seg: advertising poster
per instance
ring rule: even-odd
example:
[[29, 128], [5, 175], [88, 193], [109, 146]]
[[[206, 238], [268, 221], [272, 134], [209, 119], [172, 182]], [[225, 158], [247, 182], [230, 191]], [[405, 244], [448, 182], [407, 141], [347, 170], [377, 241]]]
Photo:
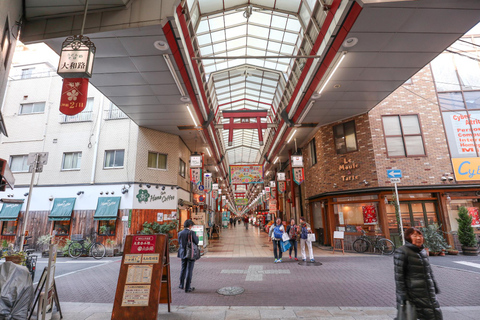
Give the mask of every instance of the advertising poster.
[[369, 206], [362, 206], [363, 216], [365, 226], [366, 225], [373, 225], [377, 224], [377, 215], [375, 206], [371, 205], [367, 205]]
[[472, 227], [480, 227], [480, 221], [479, 212], [478, 208], [474, 207], [468, 207], [467, 209], [469, 214], [472, 218], [472, 224], [471, 222]]
[[263, 165], [231, 165], [229, 169], [230, 171], [230, 183], [233, 184], [262, 183], [263, 181]]
[[199, 246], [203, 246], [204, 244], [204, 225], [194, 225], [191, 230], [195, 232], [199, 240]]

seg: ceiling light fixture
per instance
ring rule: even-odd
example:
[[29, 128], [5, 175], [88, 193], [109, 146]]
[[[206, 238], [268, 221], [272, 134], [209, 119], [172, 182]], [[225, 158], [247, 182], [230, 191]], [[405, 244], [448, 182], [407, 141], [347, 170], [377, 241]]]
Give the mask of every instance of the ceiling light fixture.
[[296, 133], [297, 129], [295, 129], [288, 140], [287, 143], [290, 143], [291, 140]]
[[188, 111], [193, 121], [195, 126], [197, 126], [197, 123], [190, 109], [189, 105], [186, 105]]
[[207, 150], [207, 151], [210, 157], [212, 156], [210, 151], [208, 147]]
[[303, 114], [298, 121], [298, 123], [302, 123], [302, 122], [314, 104], [315, 102], [315, 100], [311, 100], [309, 104], [305, 110]]
[[164, 59], [171, 74], [182, 97], [186, 96], [186, 94], [181, 84], [180, 79], [179, 79], [172, 62], [168, 54], [163, 54]]
[[215, 167], [215, 169], [218, 173], [218, 167]]
[[276, 157], [275, 161], [274, 159], [274, 163], [275, 165], [277, 161], [278, 163], [279, 157]]
[[347, 52], [343, 52], [341, 57], [340, 59], [330, 74], [322, 87], [318, 92], [318, 94], [321, 94], [330, 80], [344, 59], [346, 55]]

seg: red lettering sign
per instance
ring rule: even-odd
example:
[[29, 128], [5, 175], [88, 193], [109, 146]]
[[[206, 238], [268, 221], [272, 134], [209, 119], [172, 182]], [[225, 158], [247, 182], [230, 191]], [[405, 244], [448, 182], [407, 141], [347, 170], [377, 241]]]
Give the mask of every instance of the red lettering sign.
[[155, 253], [155, 251], [156, 235], [134, 235], [133, 238], [132, 245], [130, 253]]
[[89, 80], [86, 78], [64, 78], [63, 82], [60, 105], [60, 112], [66, 115], [75, 115], [81, 112], [85, 109], [87, 101], [88, 86]]

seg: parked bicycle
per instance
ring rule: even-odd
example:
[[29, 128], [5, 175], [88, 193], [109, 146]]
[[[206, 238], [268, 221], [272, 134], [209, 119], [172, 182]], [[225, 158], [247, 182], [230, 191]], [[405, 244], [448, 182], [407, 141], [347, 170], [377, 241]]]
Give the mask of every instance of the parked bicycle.
[[[30, 246], [31, 245], [27, 242], [28, 243], [24, 243], [23, 250], [26, 254], [25, 261], [25, 265], [29, 271], [31, 275], [32, 279], [33, 282], [34, 280], [36, 268], [37, 260], [38, 257], [32, 253], [35, 252], [35, 249], [29, 248]], [[26, 236], [24, 241], [27, 241], [32, 238], [31, 236]]]
[[170, 238], [169, 241], [169, 251], [170, 253], [174, 253], [178, 251], [179, 247], [179, 244], [178, 239], [174, 239]]
[[389, 255], [393, 254], [396, 248], [393, 242], [390, 240], [377, 235], [374, 239], [372, 239], [366, 235], [366, 231], [362, 230], [362, 235], [357, 239], [353, 243], [353, 249], [359, 253], [363, 253], [367, 251], [369, 247], [373, 247], [374, 253], [377, 249], [383, 254]]
[[[101, 259], [105, 256], [106, 250], [104, 245], [96, 241], [96, 233], [94, 233], [94, 238], [91, 242], [87, 242], [85, 238], [75, 239], [72, 235], [72, 241], [68, 248], [68, 252], [70, 256], [75, 259], [82, 255], [86, 255], [91, 256], [96, 259]], [[82, 236], [80, 235], [73, 235], [76, 236]]]

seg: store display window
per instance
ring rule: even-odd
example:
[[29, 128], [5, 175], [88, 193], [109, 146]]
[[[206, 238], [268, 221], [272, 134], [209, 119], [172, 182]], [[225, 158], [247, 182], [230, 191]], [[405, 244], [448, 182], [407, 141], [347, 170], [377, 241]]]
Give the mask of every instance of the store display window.
[[70, 220], [65, 220], [67, 221], [54, 221], [54, 231], [56, 231], [56, 235], [59, 236], [67, 236], [69, 235], [70, 227]]
[[116, 220], [100, 220], [99, 223], [98, 234], [102, 236], [114, 236], [115, 234], [116, 224]]
[[16, 235], [17, 229], [17, 225], [18, 221], [16, 220], [14, 221], [3, 221], [1, 234], [4, 235], [8, 236], [12, 236]]

